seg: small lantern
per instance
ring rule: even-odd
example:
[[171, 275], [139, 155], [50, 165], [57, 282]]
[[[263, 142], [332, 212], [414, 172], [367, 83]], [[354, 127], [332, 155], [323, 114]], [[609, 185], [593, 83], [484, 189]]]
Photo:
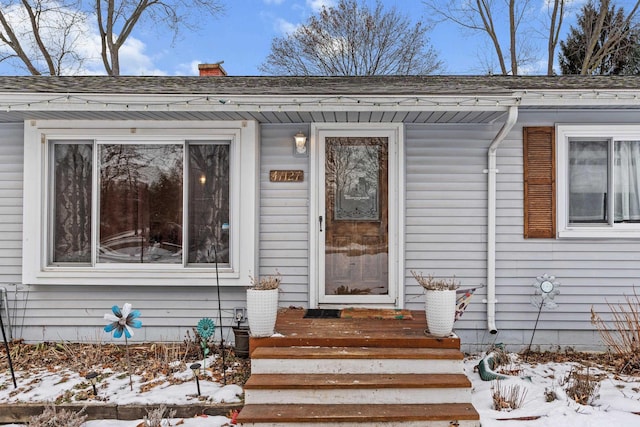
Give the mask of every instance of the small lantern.
[[302, 132], [298, 132], [294, 137], [295, 144], [294, 149], [294, 154], [301, 155], [305, 155], [307, 152], [307, 148], [306, 144], [307, 138]]
[[198, 375], [201, 365], [200, 363], [194, 363], [190, 365], [190, 369], [193, 371], [197, 386], [197, 395], [200, 396], [201, 394], [200, 388]]
[[93, 390], [94, 397], [95, 396], [97, 396], [97, 391], [96, 386], [98, 379], [98, 375], [95, 371], [91, 371], [84, 377], [91, 383]]

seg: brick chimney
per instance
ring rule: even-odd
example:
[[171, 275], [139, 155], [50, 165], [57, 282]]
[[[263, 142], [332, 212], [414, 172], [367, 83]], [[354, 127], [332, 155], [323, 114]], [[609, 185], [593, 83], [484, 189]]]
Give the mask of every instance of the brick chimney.
[[212, 64], [199, 64], [198, 67], [199, 72], [199, 76], [227, 76], [227, 73], [221, 65], [224, 61], [220, 61], [220, 62]]

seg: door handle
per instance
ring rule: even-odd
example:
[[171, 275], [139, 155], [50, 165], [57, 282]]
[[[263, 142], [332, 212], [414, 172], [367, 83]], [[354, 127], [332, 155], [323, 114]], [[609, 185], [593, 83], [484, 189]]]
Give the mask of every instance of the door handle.
[[319, 231], [321, 232], [323, 231], [322, 226], [323, 220], [323, 216], [319, 216]]

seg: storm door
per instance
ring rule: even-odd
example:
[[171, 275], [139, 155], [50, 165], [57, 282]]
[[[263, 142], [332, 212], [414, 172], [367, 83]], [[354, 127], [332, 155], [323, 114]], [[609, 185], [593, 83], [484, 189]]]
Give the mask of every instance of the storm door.
[[323, 138], [324, 148], [321, 152], [324, 156], [324, 214], [320, 218], [320, 240], [321, 249], [320, 276], [321, 277], [319, 303], [347, 304], [394, 303], [394, 293], [389, 290], [389, 212], [388, 208], [389, 170], [389, 137], [327, 136]]

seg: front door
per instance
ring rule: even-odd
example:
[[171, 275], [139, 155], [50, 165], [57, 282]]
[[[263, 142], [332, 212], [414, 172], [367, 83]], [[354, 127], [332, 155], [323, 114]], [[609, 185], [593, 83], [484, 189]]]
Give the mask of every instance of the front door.
[[338, 305], [365, 305], [369, 304], [386, 305], [395, 303], [395, 287], [390, 286], [389, 192], [389, 151], [391, 141], [389, 136], [362, 136], [350, 133], [351, 136], [327, 135], [320, 138], [319, 157], [320, 177], [325, 189], [319, 196], [320, 200], [319, 273], [319, 303]]

